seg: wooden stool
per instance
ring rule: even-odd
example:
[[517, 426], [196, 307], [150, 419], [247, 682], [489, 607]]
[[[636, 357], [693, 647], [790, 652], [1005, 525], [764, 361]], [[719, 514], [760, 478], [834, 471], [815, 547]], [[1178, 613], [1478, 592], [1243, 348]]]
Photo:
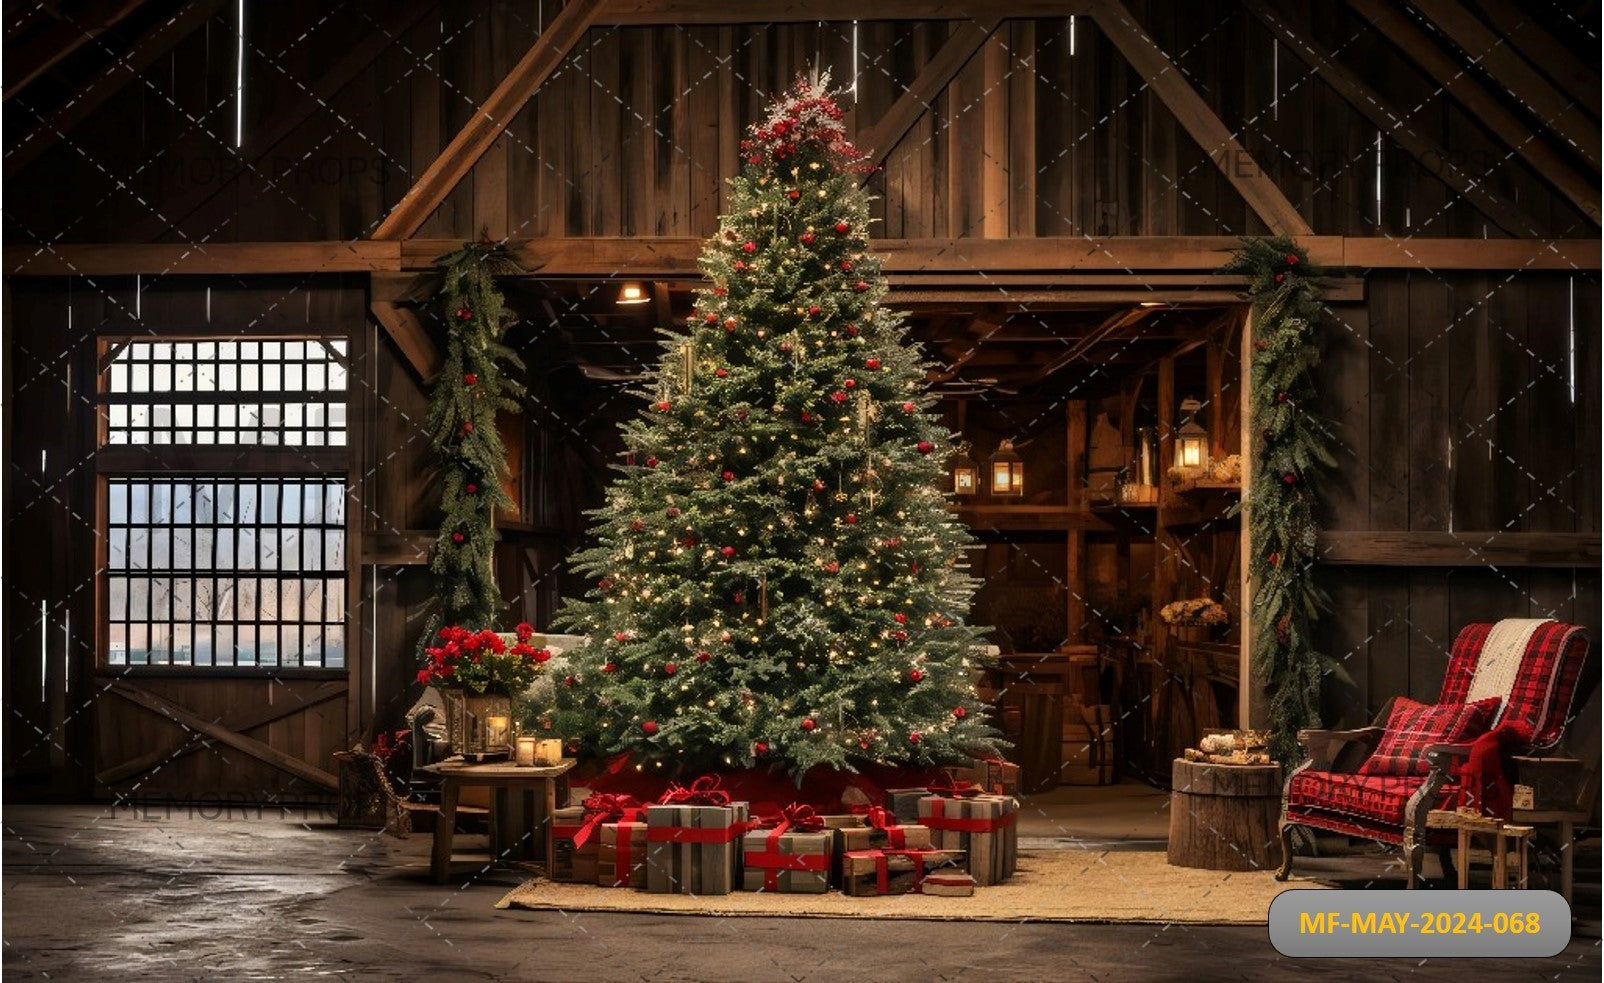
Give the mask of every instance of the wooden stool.
[[1530, 845], [1535, 831], [1531, 825], [1519, 825], [1473, 813], [1434, 809], [1427, 817], [1427, 828], [1455, 830], [1457, 834], [1458, 866], [1458, 889], [1469, 888], [1469, 857], [1473, 836], [1492, 836], [1492, 888], [1508, 889], [1509, 857], [1512, 846], [1516, 856], [1516, 889], [1529, 888]]

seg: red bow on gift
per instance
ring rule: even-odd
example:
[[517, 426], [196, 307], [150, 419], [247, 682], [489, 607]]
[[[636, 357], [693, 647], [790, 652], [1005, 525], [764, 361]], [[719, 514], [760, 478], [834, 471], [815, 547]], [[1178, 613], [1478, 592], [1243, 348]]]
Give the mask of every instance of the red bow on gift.
[[717, 775], [708, 774], [695, 779], [688, 788], [672, 782], [659, 799], [657, 803], [667, 805], [692, 805], [724, 807], [730, 805], [731, 796], [720, 788], [721, 780]]
[[880, 806], [869, 806], [864, 814], [868, 826], [882, 831], [887, 834], [889, 846], [896, 850], [906, 848], [906, 832], [897, 821], [894, 814]]
[[[632, 796], [627, 794], [597, 793], [587, 796], [582, 805], [586, 812], [583, 822], [572, 830], [571, 838], [576, 849], [583, 847], [602, 825], [611, 822], [633, 822], [642, 820], [644, 811], [640, 803]], [[567, 832], [563, 828], [558, 833]]]
[[949, 798], [970, 798], [982, 794], [983, 789], [966, 780], [954, 780], [944, 784], [929, 784], [926, 789], [933, 795]]
[[777, 820], [780, 826], [789, 831], [800, 832], [816, 832], [825, 828], [824, 819], [818, 815], [812, 806], [800, 803], [793, 803], [782, 808], [781, 813]]

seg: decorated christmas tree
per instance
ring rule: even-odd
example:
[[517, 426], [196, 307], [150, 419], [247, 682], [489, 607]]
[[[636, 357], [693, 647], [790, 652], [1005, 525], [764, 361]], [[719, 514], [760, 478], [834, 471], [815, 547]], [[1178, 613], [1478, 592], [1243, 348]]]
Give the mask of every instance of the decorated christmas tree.
[[980, 630], [963, 623], [974, 587], [961, 562], [968, 532], [952, 517], [940, 487], [952, 437], [925, 409], [925, 369], [897, 314], [881, 307], [888, 287], [868, 239], [870, 197], [860, 187], [863, 155], [847, 141], [826, 81], [798, 81], [743, 140], [744, 172], [732, 181], [730, 207], [700, 258], [707, 282], [685, 327], [667, 336], [662, 363], [645, 384], [646, 411], [623, 429], [631, 455], [595, 516], [598, 544], [575, 559], [596, 586], [565, 609], [560, 621], [590, 640], [572, 655], [555, 721], [605, 753], [624, 751], [657, 768], [783, 765], [798, 776], [812, 766], [852, 767], [860, 763], [932, 764], [995, 747], [971, 681]]

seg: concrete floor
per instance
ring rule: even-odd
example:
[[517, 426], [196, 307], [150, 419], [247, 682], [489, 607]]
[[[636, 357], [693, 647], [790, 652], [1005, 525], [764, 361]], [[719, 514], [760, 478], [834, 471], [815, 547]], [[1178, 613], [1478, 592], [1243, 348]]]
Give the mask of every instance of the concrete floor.
[[[964, 974], [991, 980], [1335, 980], [1452, 979], [1470, 970], [1482, 979], [1599, 979], [1600, 951], [1596, 940], [1578, 940], [1554, 960], [1450, 961], [1286, 960], [1269, 948], [1263, 928], [898, 922], [495, 911], [491, 906], [519, 877], [512, 871], [487, 872], [460, 886], [439, 887], [426, 881], [427, 838], [397, 841], [376, 833], [335, 829], [325, 815], [185, 808], [110, 811], [87, 806], [11, 806], [4, 813], [4, 976], [8, 979], [300, 979], [320, 976], [356, 980], [947, 980]], [[1163, 798], [1137, 785], [1099, 792], [1068, 788], [1028, 806], [1021, 839], [1040, 848], [1063, 842], [1126, 849], [1153, 848], [1164, 827]], [[1369, 856], [1355, 866], [1372, 879], [1381, 866]]]

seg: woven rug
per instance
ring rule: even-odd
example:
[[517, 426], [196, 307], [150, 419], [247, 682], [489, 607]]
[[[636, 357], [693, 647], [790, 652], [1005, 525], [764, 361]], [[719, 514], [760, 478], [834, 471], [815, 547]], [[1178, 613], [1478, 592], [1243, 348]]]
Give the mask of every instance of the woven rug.
[[740, 892], [724, 896], [699, 897], [658, 894], [532, 879], [507, 893], [495, 907], [535, 910], [646, 912], [734, 916], [778, 916], [1003, 921], [1170, 923], [1241, 925], [1266, 924], [1269, 903], [1284, 889], [1322, 889], [1316, 882], [1296, 878], [1286, 883], [1276, 882], [1270, 872], [1222, 872], [1169, 866], [1162, 852], [1054, 850], [1021, 854], [1017, 875], [1004, 884], [977, 889], [974, 897], [962, 898], [910, 895], [862, 898], [839, 894], [781, 894]]

